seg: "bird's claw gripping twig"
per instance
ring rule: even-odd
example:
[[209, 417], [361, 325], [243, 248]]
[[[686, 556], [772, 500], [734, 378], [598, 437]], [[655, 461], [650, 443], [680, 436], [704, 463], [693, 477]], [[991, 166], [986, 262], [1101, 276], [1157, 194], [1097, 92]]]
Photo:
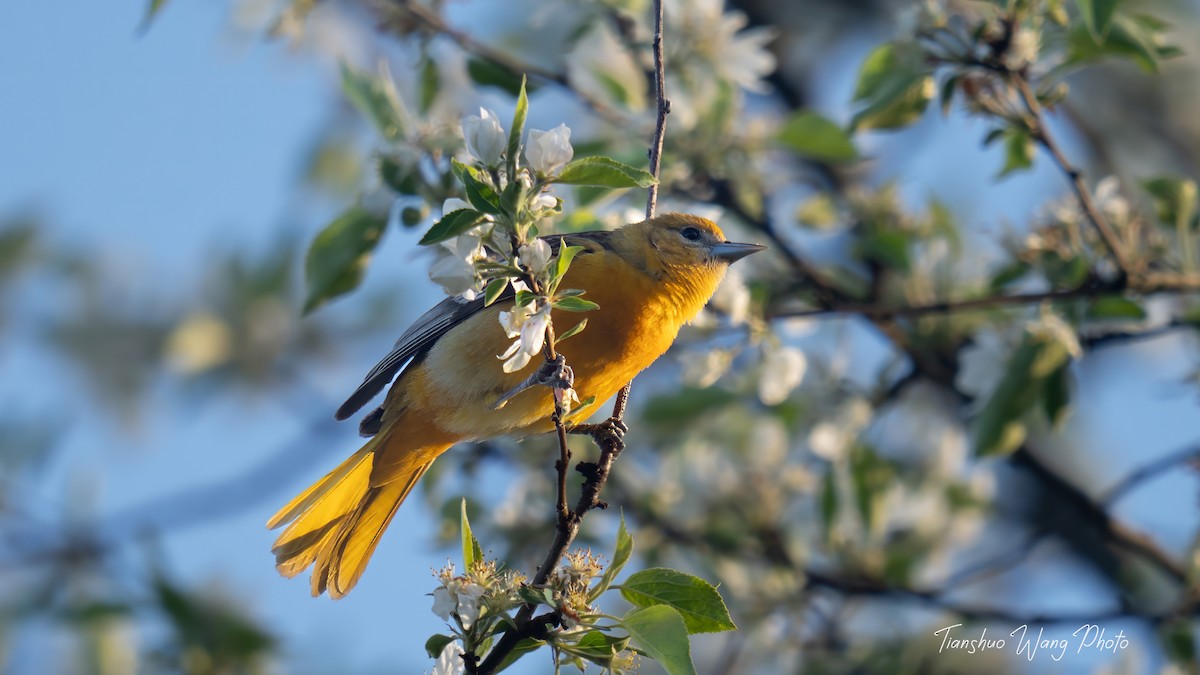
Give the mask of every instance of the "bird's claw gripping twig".
[[557, 393], [572, 388], [574, 383], [573, 369], [567, 365], [564, 355], [560, 354], [552, 361], [544, 361], [538, 369], [518, 385], [505, 393], [489, 407], [493, 410], [500, 410], [510, 400], [522, 392], [535, 386], [549, 386]]
[[628, 426], [620, 419], [611, 417], [603, 422], [596, 424], [581, 424], [570, 427], [567, 433], [589, 435], [600, 445], [612, 447], [618, 449], [624, 449], [624, 436], [629, 430]]

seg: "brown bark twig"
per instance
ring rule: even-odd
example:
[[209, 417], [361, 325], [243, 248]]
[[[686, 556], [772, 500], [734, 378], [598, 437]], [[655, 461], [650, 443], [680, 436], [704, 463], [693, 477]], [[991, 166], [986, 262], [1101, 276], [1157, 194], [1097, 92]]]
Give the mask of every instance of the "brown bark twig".
[[[570, 453], [566, 444], [566, 430], [562, 420], [561, 406], [556, 403], [554, 419], [560, 446], [560, 458], [556, 465], [558, 480], [557, 512], [555, 537], [547, 554], [531, 581], [532, 586], [543, 586], [557, 568], [564, 554], [577, 535], [585, 515], [592, 509], [607, 507], [599, 496], [608, 479], [613, 463], [624, 447], [621, 433], [616, 432], [625, 413], [631, 384], [626, 384], [616, 395], [612, 416], [591, 435], [602, 450], [596, 463], [581, 463], [576, 469], [586, 477], [574, 509], [567, 508], [566, 481]], [[536, 605], [525, 604], [518, 612], [514, 620], [515, 626], [504, 634], [481, 663], [466, 662], [467, 672], [477, 675], [491, 675], [521, 640], [536, 634], [545, 635], [545, 627], [558, 619], [556, 610], [533, 618]], [[654, 44], [655, 83], [658, 111], [654, 134], [649, 152], [650, 172], [657, 178], [660, 169], [666, 119], [671, 107], [665, 96], [663, 50], [662, 46], [663, 0], [654, 0], [655, 24]], [[646, 212], [647, 218], [653, 217], [657, 201], [658, 188], [657, 182], [649, 188]], [[552, 334], [548, 328], [546, 359], [554, 359]], [[560, 83], [569, 87], [564, 78]]]

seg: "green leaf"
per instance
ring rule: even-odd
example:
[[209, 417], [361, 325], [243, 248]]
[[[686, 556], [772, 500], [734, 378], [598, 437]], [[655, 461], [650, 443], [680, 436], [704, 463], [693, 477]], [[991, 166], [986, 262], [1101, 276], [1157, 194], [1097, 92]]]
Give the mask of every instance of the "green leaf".
[[1107, 34], [1120, 0], [1075, 0], [1084, 23], [1094, 40], [1101, 42]]
[[839, 503], [837, 485], [832, 465], [826, 471], [823, 477], [820, 498], [820, 506], [823, 530], [825, 540], [830, 541], [833, 530], [833, 526], [837, 515]]
[[628, 633], [634, 647], [657, 661], [669, 675], [697, 675], [691, 659], [689, 639], [685, 624], [680, 614], [668, 606], [655, 606], [634, 610], [627, 614], [619, 622]]
[[939, 99], [942, 112], [944, 117], [949, 115], [953, 100], [953, 96], [957, 87], [959, 80], [959, 75], [953, 75], [946, 78], [943, 82], [939, 92]]
[[420, 245], [431, 245], [453, 238], [467, 231], [485, 221], [486, 215], [472, 209], [459, 209], [444, 215], [442, 219], [435, 223], [419, 242]]
[[1158, 177], [1141, 182], [1143, 186], [1152, 197], [1160, 223], [1166, 227], [1177, 228], [1183, 223], [1185, 231], [1191, 225], [1197, 206], [1197, 184], [1195, 180], [1175, 177]]
[[1118, 296], [1099, 297], [1090, 303], [1087, 310], [1087, 318], [1102, 320], [1142, 320], [1146, 318], [1146, 311], [1136, 302], [1128, 298]]
[[673, 608], [683, 617], [688, 633], [718, 632], [736, 629], [723, 600], [715, 587], [698, 577], [667, 568], [652, 568], [634, 573], [620, 585], [622, 596], [634, 606], [645, 607], [665, 605]]
[[378, 159], [378, 172], [381, 180], [391, 189], [401, 195], [415, 195], [419, 192], [421, 181], [419, 170], [414, 166], [406, 164], [396, 157], [391, 155], [380, 155]]
[[812, 111], [802, 111], [785, 122], [777, 136], [777, 140], [785, 146], [801, 156], [823, 162], [836, 163], [849, 162], [858, 158], [858, 154], [850, 137], [839, 125]]
[[[596, 402], [596, 395], [592, 395], [585, 398], [574, 407], [566, 417], [567, 420], [578, 418], [583, 411]], [[586, 419], [586, 415], [582, 417]]]
[[167, 3], [167, 0], [149, 0], [146, 11], [144, 14], [139, 30], [143, 32], [148, 29], [150, 25]]
[[888, 42], [873, 50], [864, 61], [859, 73], [853, 101], [861, 106], [850, 124], [853, 130], [881, 129], [895, 129], [909, 125], [922, 115], [932, 95], [933, 81], [918, 51], [902, 48]]
[[1071, 378], [1069, 364], [1065, 364], [1049, 375], [1045, 381], [1042, 393], [1042, 401], [1043, 411], [1048, 422], [1055, 428], [1060, 428], [1069, 411]]
[[487, 286], [485, 290], [485, 307], [489, 306], [495, 302], [509, 285], [509, 278], [493, 279]]
[[473, 167], [463, 164], [457, 160], [452, 159], [452, 166], [455, 173], [463, 183], [467, 199], [475, 209], [481, 212], [495, 215], [503, 212], [500, 197], [490, 185], [479, 178], [479, 171]]
[[349, 101], [369, 120], [387, 141], [396, 142], [403, 138], [406, 114], [386, 65], [381, 63], [379, 73], [373, 75], [356, 69], [345, 62], [341, 62], [342, 89]]
[[436, 62], [427, 56], [423, 59], [421, 73], [419, 93], [419, 110], [423, 115], [428, 113], [437, 96], [440, 82], [440, 74]]
[[1028, 262], [1021, 261], [1015, 261], [1000, 269], [992, 278], [989, 285], [990, 290], [994, 292], [1002, 290], [1011, 284], [1019, 280], [1027, 274], [1031, 268]]
[[611, 562], [605, 570], [601, 578], [589, 593], [589, 601], [595, 601], [609, 588], [616, 577], [631, 557], [634, 547], [634, 541], [628, 530], [622, 513], [618, 531], [615, 551]]
[[585, 247], [580, 246], [561, 246], [555, 263], [554, 280], [560, 279], [564, 276], [576, 254]]
[[1027, 430], [1021, 419], [1025, 413], [1034, 407], [1043, 391], [1044, 380], [1069, 363], [1070, 355], [1065, 346], [1058, 340], [1027, 333], [1025, 338], [1009, 360], [1003, 376], [980, 413], [976, 422], [975, 435], [976, 452], [978, 456], [1010, 453], [1024, 442]]
[[1028, 131], [1021, 129], [1008, 129], [1004, 131], [1005, 145], [1005, 164], [997, 175], [997, 180], [1011, 173], [1031, 168], [1033, 164], [1033, 158], [1036, 150], [1036, 146]]
[[1178, 665], [1181, 672], [1195, 672], [1198, 664], [1198, 652], [1194, 628], [1194, 623], [1185, 618], [1176, 618], [1163, 624], [1158, 630], [1158, 636], [1165, 654], [1173, 663]]
[[[509, 69], [499, 65], [492, 61], [481, 58], [470, 58], [467, 64], [467, 72], [472, 81], [481, 86], [491, 86], [499, 88], [508, 94], [515, 97], [519, 95], [522, 85], [523, 77], [514, 73]], [[527, 91], [535, 91], [536, 87], [529, 85]]]
[[1159, 61], [1177, 56], [1180, 52], [1177, 48], [1164, 44], [1161, 25], [1147, 17], [1118, 15], [1112, 20], [1107, 37], [1101, 42], [1097, 42], [1086, 28], [1081, 28], [1068, 35], [1068, 54], [1067, 65], [1075, 65], [1108, 57], [1129, 58], [1147, 73], [1157, 73]]
[[521, 141], [528, 111], [528, 99], [526, 87], [526, 78], [523, 74], [514, 112], [514, 116], [510, 131], [507, 148], [507, 169], [510, 180], [517, 175], [516, 170]]
[[569, 652], [603, 667], [610, 666], [613, 656], [625, 649], [630, 641], [630, 637], [620, 637], [608, 635], [598, 630], [592, 630], [587, 633], [569, 648]]
[[893, 477], [892, 468], [867, 446], [856, 446], [850, 454], [850, 475], [856, 505], [865, 528], [870, 532], [875, 532], [878, 525], [882, 522], [881, 515], [878, 510], [882, 503], [882, 497]]
[[587, 326], [587, 319], [584, 318], [570, 329], [565, 332], [556, 338], [556, 343], [560, 343], [565, 340], [581, 332]]
[[467, 511], [467, 502], [465, 498], [461, 502], [461, 513], [460, 518], [462, 554], [463, 552], [464, 571], [469, 571], [476, 562], [483, 560], [483, 552], [470, 527]]
[[875, 262], [888, 268], [903, 272], [910, 270], [909, 245], [909, 237], [906, 233], [894, 230], [880, 230], [871, 232], [859, 239], [854, 248], [861, 259]]
[[571, 312], [585, 312], [592, 311], [599, 308], [598, 304], [581, 298], [576, 296], [569, 296], [557, 299], [553, 303], [553, 307], [560, 310]]
[[372, 252], [377, 245], [387, 224], [386, 218], [356, 206], [345, 212], [324, 228], [315, 238], [308, 251], [305, 263], [305, 274], [307, 294], [302, 313], [307, 314], [331, 299], [351, 291], [359, 285]]
[[434, 634], [425, 642], [425, 649], [428, 655], [434, 659], [438, 659], [445, 647], [456, 640], [455, 637], [442, 634]]
[[653, 397], [646, 402], [642, 409], [643, 419], [654, 424], [676, 429], [679, 425], [737, 401], [737, 395], [725, 389], [714, 387], [705, 388], [683, 387], [676, 392]]
[[601, 187], [618, 188], [648, 187], [658, 182], [652, 174], [622, 163], [607, 157], [597, 156], [577, 159], [564, 166], [559, 175], [554, 178], [555, 182], [576, 185], [587, 185]]

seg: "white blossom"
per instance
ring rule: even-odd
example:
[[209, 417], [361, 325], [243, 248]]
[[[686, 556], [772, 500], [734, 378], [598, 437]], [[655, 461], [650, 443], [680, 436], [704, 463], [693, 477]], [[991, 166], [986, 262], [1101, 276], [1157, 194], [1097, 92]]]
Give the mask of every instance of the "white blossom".
[[539, 194], [534, 198], [533, 205], [533, 210], [555, 209], [558, 205], [558, 199], [547, 193], [544, 192]]
[[1037, 60], [1040, 47], [1041, 36], [1039, 31], [1027, 26], [1019, 26], [1014, 33], [1009, 47], [1004, 56], [1005, 66], [1013, 70], [1019, 70], [1033, 63]]
[[769, 343], [764, 348], [762, 370], [758, 383], [758, 396], [765, 405], [776, 405], [784, 401], [801, 382], [806, 371], [807, 361], [802, 351], [797, 348]]
[[544, 345], [546, 328], [550, 319], [550, 304], [545, 304], [535, 310], [535, 302], [524, 306], [515, 306], [511, 312], [501, 312], [499, 318], [508, 338], [516, 338], [507, 351], [498, 357], [505, 360], [502, 368], [505, 373], [517, 372], [525, 367], [533, 357], [539, 353]]
[[458, 198], [449, 198], [444, 201], [442, 208], [443, 217], [448, 214], [454, 211], [473, 208], [469, 203], [462, 199]]
[[522, 245], [519, 250], [519, 254], [518, 258], [520, 263], [529, 269], [534, 276], [538, 276], [546, 269], [552, 254], [549, 244], [543, 239], [538, 238], [527, 244]]
[[507, 138], [496, 114], [489, 109], [480, 108], [480, 116], [469, 115], [462, 119], [462, 129], [468, 152], [487, 166], [494, 167], [499, 165], [501, 157], [507, 146]]
[[431, 675], [463, 675], [465, 667], [462, 657], [464, 651], [461, 645], [456, 640], [446, 645], [443, 649], [436, 663]]
[[1129, 202], [1120, 192], [1120, 186], [1119, 179], [1115, 176], [1108, 176], [1097, 183], [1095, 190], [1095, 201], [1097, 206], [1109, 220], [1118, 225], [1125, 223], [1129, 220], [1131, 209]]
[[449, 620], [451, 613], [457, 609], [457, 599], [446, 586], [436, 589], [433, 593], [434, 603], [432, 609], [433, 613], [443, 620]]
[[483, 586], [466, 581], [458, 591], [457, 613], [464, 629], [469, 629], [479, 617], [480, 611], [480, 601], [486, 590]]
[[429, 275], [432, 281], [441, 285], [448, 295], [459, 296], [468, 301], [472, 300], [480, 293], [478, 276], [475, 269], [475, 261], [485, 255], [481, 245], [482, 233], [481, 228], [475, 228], [459, 236], [442, 244], [447, 252], [430, 267]]
[[433, 592], [434, 603], [432, 609], [435, 614], [444, 620], [449, 620], [452, 613], [456, 614], [464, 629], [469, 629], [479, 616], [480, 600], [486, 591], [485, 587], [460, 577], [454, 577], [444, 581], [442, 586]]
[[573, 158], [573, 149], [570, 143], [570, 130], [565, 124], [561, 124], [550, 131], [530, 130], [525, 152], [529, 167], [540, 174], [550, 175]]

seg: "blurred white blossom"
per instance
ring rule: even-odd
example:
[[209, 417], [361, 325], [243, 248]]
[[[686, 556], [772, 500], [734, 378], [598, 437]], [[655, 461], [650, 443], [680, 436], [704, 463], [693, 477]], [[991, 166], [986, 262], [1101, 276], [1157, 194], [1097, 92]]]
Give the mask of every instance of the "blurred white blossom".
[[687, 359], [683, 375], [684, 381], [696, 387], [705, 388], [714, 384], [727, 372], [732, 364], [735, 354], [733, 350], [717, 349], [711, 349], [697, 356], [691, 356]]
[[758, 382], [758, 396], [765, 405], [776, 405], [783, 402], [802, 381], [807, 367], [807, 361], [802, 351], [794, 347], [777, 344], [769, 340], [764, 346], [761, 372]]
[[1095, 202], [1097, 206], [1106, 217], [1115, 224], [1123, 224], [1129, 220], [1131, 212], [1131, 207], [1127, 199], [1121, 194], [1119, 179], [1115, 176], [1108, 176], [1098, 182], [1095, 189]]
[[494, 167], [499, 165], [501, 157], [507, 146], [507, 138], [496, 114], [489, 109], [480, 108], [480, 116], [469, 115], [462, 119], [462, 129], [468, 152], [487, 166]]
[[573, 47], [566, 57], [567, 74], [572, 86], [594, 98], [609, 100], [616, 94], [621, 104], [633, 111], [643, 110], [646, 106], [647, 83], [644, 71], [614, 34], [607, 22], [593, 22], [587, 31], [576, 40]]
[[853, 438], [836, 424], [828, 421], [822, 421], [812, 427], [807, 440], [809, 448], [814, 455], [831, 462], [837, 462], [844, 454]]
[[1029, 333], [1039, 338], [1056, 342], [1063, 346], [1071, 357], [1077, 359], [1082, 357], [1082, 348], [1075, 330], [1060, 317], [1056, 314], [1046, 312], [1037, 320], [1027, 324], [1026, 329]]
[[1041, 36], [1039, 31], [1029, 26], [1021, 25], [1016, 28], [1012, 37], [1011, 43], [1004, 55], [1004, 65], [1012, 70], [1020, 70], [1037, 61], [1040, 48]]
[[709, 303], [710, 307], [724, 313], [732, 325], [740, 325], [745, 323], [748, 317], [751, 303], [751, 294], [749, 288], [737, 267], [731, 267]]
[[526, 158], [530, 167], [539, 174], [549, 175], [570, 161], [573, 156], [573, 149], [570, 143], [570, 129], [563, 123], [551, 130], [545, 131], [530, 129], [525, 152]]
[[837, 463], [844, 458], [850, 447], [873, 417], [874, 411], [870, 403], [861, 397], [852, 397], [843, 402], [841, 406], [830, 415], [813, 426], [809, 433], [807, 444], [813, 454], [832, 463]]
[[976, 411], [981, 409], [1006, 372], [1008, 359], [1016, 343], [1015, 337], [1011, 332], [1004, 334], [990, 327], [985, 327], [975, 333], [972, 343], [961, 351], [959, 359], [960, 367], [955, 380], [956, 388], [973, 399], [972, 409]]

